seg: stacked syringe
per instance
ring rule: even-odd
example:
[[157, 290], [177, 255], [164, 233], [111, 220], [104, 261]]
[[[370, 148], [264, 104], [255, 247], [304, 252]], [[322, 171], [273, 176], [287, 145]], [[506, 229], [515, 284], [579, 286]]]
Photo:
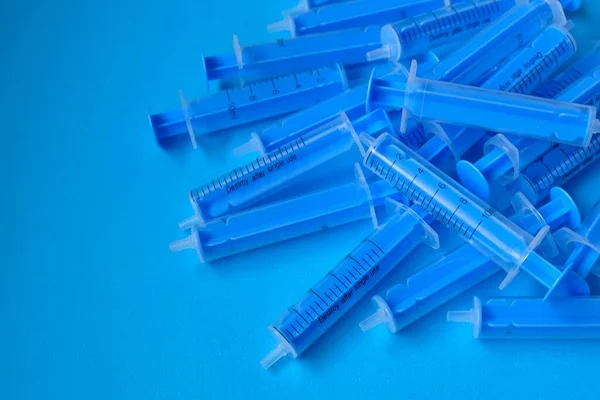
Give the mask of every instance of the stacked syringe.
[[[586, 278], [599, 272], [595, 262], [600, 258], [600, 204], [583, 217], [565, 188], [559, 188], [600, 156], [600, 120], [596, 119], [600, 100], [600, 45], [582, 51], [572, 35], [565, 13], [579, 8], [579, 0], [468, 0], [451, 3], [446, 0], [304, 0], [268, 28], [271, 32], [288, 31], [292, 37], [254, 45], [241, 45], [236, 34], [230, 54], [203, 57], [203, 79], [218, 82], [222, 89], [190, 101], [179, 95], [180, 109], [149, 116], [158, 143], [167, 149], [176, 145], [178, 137], [189, 137], [194, 148], [204, 146], [200, 137], [238, 128], [248, 133], [249, 140], [235, 148], [235, 157], [256, 154], [218, 177], [200, 176], [202, 184], [187, 194], [194, 214], [179, 224], [188, 236], [171, 244], [172, 250], [195, 249], [202, 264], [253, 250], [268, 251], [268, 246], [335, 227], [349, 229], [361, 221], [369, 221], [372, 232], [317, 283], [269, 327], [277, 344], [261, 363], [266, 369], [285, 355], [298, 356], [327, 331], [395, 268], [400, 268], [423, 243], [435, 249], [439, 261], [372, 297], [378, 310], [359, 324], [364, 331], [383, 323], [395, 333], [479, 283], [506, 272], [497, 282], [503, 290], [522, 270], [539, 288], [513, 298], [476, 298], [470, 310], [448, 312], [448, 320], [473, 323], [476, 338], [600, 338], [600, 298], [592, 297]], [[466, 243], [447, 255], [437, 233], [452, 231]], [[280, 118], [257, 132], [247, 126], [276, 117]]]

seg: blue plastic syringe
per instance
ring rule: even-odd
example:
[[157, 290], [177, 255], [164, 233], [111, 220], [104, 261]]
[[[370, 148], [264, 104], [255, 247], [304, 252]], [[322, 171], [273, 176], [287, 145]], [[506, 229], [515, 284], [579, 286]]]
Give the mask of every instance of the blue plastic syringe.
[[[410, 118], [446, 123], [452, 125], [478, 128], [491, 131], [511, 133], [515, 135], [579, 146], [587, 146], [594, 133], [600, 132], [600, 120], [596, 120], [596, 109], [589, 106], [544, 99], [537, 97], [473, 87], [469, 86], [420, 78], [416, 76], [417, 65], [414, 61], [407, 75], [400, 73], [384, 78], [375, 78], [371, 80], [367, 101], [367, 109], [381, 107], [400, 108], [404, 110], [403, 120]], [[403, 133], [406, 129], [405, 123], [400, 127]]]
[[534, 237], [522, 229], [468, 191], [438, 169], [390, 135], [384, 134], [375, 140], [361, 133], [361, 140], [366, 144], [370, 144], [364, 159], [365, 166], [383, 179], [387, 181], [410, 200], [423, 208], [433, 217], [474, 247], [481, 253], [507, 271], [507, 275], [499, 288], [504, 288], [518, 273], [521, 268], [549, 289], [546, 296], [550, 296], [568, 274], [561, 271], [534, 251], [542, 241], [550, 228], [545, 227]]
[[478, 1], [463, 1], [419, 16], [383, 26], [381, 30], [381, 39], [382, 47], [367, 53], [367, 59], [371, 61], [385, 58], [397, 61], [410, 58], [427, 50], [468, 37], [480, 30], [518, 3], [518, 0], [482, 0]]
[[386, 223], [380, 226], [349, 254], [317, 284], [310, 289], [296, 304], [291, 307], [277, 320], [268, 327], [276, 341], [276, 347], [260, 362], [264, 368], [268, 368], [280, 359], [288, 354], [296, 358], [324, 333], [402, 260], [420, 244], [425, 243], [434, 248], [439, 248], [438, 236], [425, 221], [412, 209], [388, 199], [391, 217]]
[[[449, 301], [499, 272], [498, 266], [471, 246], [465, 244], [408, 278], [406, 282], [394, 286], [373, 297], [372, 301], [377, 308], [373, 314], [359, 324], [363, 332], [383, 323], [391, 333], [396, 333]], [[549, 202], [537, 210], [518, 193], [512, 201], [517, 211], [511, 220], [532, 235], [536, 233], [546, 225], [550, 226], [551, 232], [566, 226], [576, 229], [580, 222], [580, 214], [573, 200], [563, 189], [555, 188]], [[579, 279], [569, 276], [556, 291], [554, 295], [589, 295], [589, 288]]]
[[195, 249], [201, 263], [226, 257], [323, 230], [363, 220], [371, 220], [375, 229], [377, 225], [376, 208], [382, 206], [385, 198], [392, 197], [398, 201], [404, 200], [395, 190], [381, 180], [369, 184], [359, 166], [356, 164], [355, 181], [288, 199], [252, 208], [214, 220], [202, 225], [190, 225], [190, 235], [184, 239], [171, 243], [171, 251], [177, 251], [188, 249]]
[[295, 195], [302, 193], [302, 185], [297, 183], [299, 179], [317, 176], [335, 175], [336, 166], [347, 168], [360, 158], [363, 150], [357, 136], [354, 124], [362, 131], [376, 133], [383, 130], [390, 131], [389, 120], [379, 112], [364, 116], [352, 123], [344, 113], [338, 114], [337, 118], [318, 127], [290, 143], [281, 146], [276, 150], [254, 160], [244, 166], [235, 169], [227, 174], [189, 192], [189, 199], [195, 214], [181, 224], [182, 229], [192, 224], [203, 223], [247, 208], [270, 196], [281, 193], [290, 187], [291, 193]]
[[566, 69], [558, 74], [535, 91], [533, 94], [539, 97], [550, 98], [554, 98], [564, 90], [583, 77], [587, 73], [600, 65], [600, 44], [598, 44], [589, 52], [573, 61]]
[[166, 146], [175, 138], [189, 134], [193, 147], [196, 148], [196, 136], [202, 135], [262, 120], [296, 111], [313, 105], [344, 92], [349, 88], [343, 66], [336, 64], [331, 66], [321, 67], [264, 80], [247, 83], [238, 88], [227, 89], [210, 96], [186, 101], [180, 94], [182, 109], [170, 112], [150, 115], [150, 122], [159, 145]]
[[533, 298], [497, 298], [481, 299], [475, 296], [473, 309], [466, 311], [452, 311], [447, 314], [448, 321], [455, 322], [465, 322], [473, 324], [473, 336], [477, 339], [593, 339], [600, 338], [600, 297], [557, 298], [550, 301]]
[[[365, 111], [365, 101], [368, 89], [368, 85], [361, 85], [341, 95], [322, 103], [317, 107], [312, 107], [297, 113], [285, 119], [281, 122], [259, 133], [252, 134], [250, 140], [234, 152], [239, 155], [254, 151], [258, 151], [263, 154], [295, 139], [307, 130], [334, 117], [341, 109], [348, 114], [350, 120], [363, 115]], [[505, 46], [486, 46], [490, 41], [499, 44], [505, 41], [520, 43], [524, 41], [529, 42], [535, 35], [533, 27], [523, 32], [516, 33], [511, 29], [512, 25], [507, 23], [501, 28], [491, 31], [487, 34], [481, 33], [453, 53], [453, 62], [461, 64], [463, 68], [471, 67], [469, 76], [475, 79], [484, 74], [492, 65], [490, 59], [494, 60], [498, 58], [498, 54], [502, 54], [503, 58], [509, 57], [512, 51]], [[542, 60], [549, 68], [540, 67], [536, 74], [521, 82], [525, 88], [531, 86], [526, 82], [536, 82], [538, 73], [541, 80], [547, 76], [564, 57], [559, 57], [556, 61], [552, 58], [546, 58]], [[504, 82], [508, 80], [521, 68], [521, 64], [505, 68], [496, 74]], [[444, 60], [445, 67], [436, 73], [436, 79], [445, 80], [442, 71], [453, 71], [453, 65]], [[520, 56], [524, 63], [535, 54], [531, 51]], [[440, 139], [437, 148], [445, 149], [446, 144]], [[533, 26], [540, 26], [540, 31], [545, 25], [539, 23]], [[461, 83], [469, 84], [473, 82], [461, 80]], [[487, 48], [487, 52], [479, 51], [483, 47]], [[383, 76], [381, 72], [377, 70], [377, 76]], [[503, 39], [498, 42], [497, 37]], [[426, 77], [430, 76], [428, 71]]]
[[[508, 138], [500, 133], [488, 141], [485, 146], [485, 154], [473, 163], [465, 160], [459, 161], [457, 165], [457, 173], [464, 186], [485, 200], [489, 198], [492, 184], [506, 185], [518, 177], [521, 171], [553, 147], [552, 142], [535, 140], [526, 138]], [[558, 95], [555, 100], [583, 104], [588, 104], [600, 94], [600, 66], [598, 66]]]
[[585, 278], [592, 272], [600, 257], [600, 201], [593, 206], [589, 215], [584, 219], [582, 224], [576, 232], [568, 227], [566, 227], [557, 232], [555, 237], [556, 241], [560, 243], [563, 248], [569, 252], [569, 256], [562, 267], [566, 270], [571, 270], [583, 278]]
[[355, 1], [333, 4], [299, 14], [287, 16], [282, 20], [266, 26], [269, 32], [288, 31], [292, 37], [318, 34], [355, 28], [362, 28], [375, 25], [379, 26], [412, 17], [442, 7], [449, 4], [449, 0], [376, 0], [353, 0]]
[[461, 77], [462, 74], [469, 74], [469, 67], [470, 63], [463, 58], [464, 53], [474, 54], [478, 57], [486, 57], [490, 69], [501, 62], [506, 57], [524, 46], [544, 28], [550, 24], [565, 25], [567, 21], [560, 2], [556, 0], [524, 0], [515, 6], [483, 30], [459, 49], [448, 56], [431, 70], [429, 77], [438, 80], [443, 77], [448, 81], [465, 83]]
[[227, 78], [237, 78], [243, 81], [258, 80], [337, 63], [344, 65], [350, 65], [364, 62], [366, 53], [380, 46], [379, 27], [368, 27], [288, 39], [281, 39], [260, 44], [248, 45], [241, 46], [236, 34], [233, 38], [233, 54], [204, 57], [204, 67], [207, 79], [212, 80]]
[[[571, 35], [566, 29], [556, 26], [549, 26], [533, 39], [523, 48], [497, 69], [480, 86], [484, 88], [524, 94], [530, 94], [540, 85], [563, 66], [575, 53], [576, 47]], [[475, 129], [450, 126], [443, 126], [438, 132], [444, 131], [444, 135], [433, 136], [421, 146], [419, 153], [431, 162], [437, 165], [443, 165], [458, 159], [481, 138], [485, 135], [485, 131]], [[474, 41], [481, 41], [478, 36]]]

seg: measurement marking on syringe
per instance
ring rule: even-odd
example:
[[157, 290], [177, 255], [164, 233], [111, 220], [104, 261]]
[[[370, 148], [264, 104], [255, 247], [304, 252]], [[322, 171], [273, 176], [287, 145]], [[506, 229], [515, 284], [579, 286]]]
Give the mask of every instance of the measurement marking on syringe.
[[[316, 295], [326, 306], [329, 306], [325, 300], [317, 293], [312, 289], [309, 290]], [[320, 305], [316, 302], [314, 303], [322, 310], [320, 311], [324, 311]]]
[[329, 272], [329, 274], [339, 281], [344, 287], [345, 288], [347, 288], [346, 284], [339, 278], [336, 275], [331, 272]]
[[[307, 325], [309, 325], [309, 322], [296, 310], [294, 309], [296, 308], [292, 308], [295, 313], [296, 311], [296, 314], [302, 318]], [[302, 329], [304, 327], [300, 324], [298, 324], [301, 326]]]
[[362, 264], [352, 257], [350, 256], [348, 256], [348, 258], [355, 262], [358, 265], [364, 270], [365, 273], [367, 270]]

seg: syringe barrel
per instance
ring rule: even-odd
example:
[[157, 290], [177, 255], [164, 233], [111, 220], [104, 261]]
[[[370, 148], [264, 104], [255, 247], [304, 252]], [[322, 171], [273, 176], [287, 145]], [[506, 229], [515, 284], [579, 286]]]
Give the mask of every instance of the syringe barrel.
[[390, 197], [399, 199], [400, 195], [388, 185], [369, 185], [358, 167], [355, 181], [285, 200], [245, 210], [191, 229], [197, 230], [200, 261], [211, 261], [298, 237], [323, 230], [352, 223], [357, 221], [370, 220], [374, 228], [378, 225], [374, 207], [382, 204], [384, 198]]
[[[523, 169], [530, 165], [546, 153], [554, 146], [552, 142], [525, 138], [513, 137], [515, 138], [504, 138], [499, 141], [495, 137], [491, 142], [498, 142], [498, 145], [486, 146], [486, 154], [477, 161], [474, 165], [486, 179], [489, 184], [479, 183], [475, 180], [470, 179], [471, 173], [466, 173], [463, 181], [468, 188], [477, 192], [481, 191], [478, 185], [487, 186], [493, 182], [505, 185], [513, 181]], [[596, 107], [595, 99], [600, 97], [600, 66], [584, 76], [557, 95], [557, 100], [567, 102], [590, 105]], [[464, 170], [469, 171], [468, 167]]]
[[581, 146], [587, 146], [591, 139], [596, 118], [596, 109], [589, 106], [569, 103], [512, 93], [504, 92], [417, 78], [406, 85], [406, 95], [405, 108], [414, 118], [447, 123], [452, 125], [477, 128], [496, 132], [500, 132], [549, 141]]
[[475, 297], [472, 312], [474, 327], [474, 337], [481, 339], [575, 339], [600, 338], [600, 297], [567, 297], [555, 298], [550, 301], [544, 301], [539, 298], [481, 298]]
[[534, 238], [464, 188], [396, 139], [389, 135], [382, 135], [367, 151], [364, 161], [364, 165], [383, 179], [387, 181], [410, 200], [420, 205], [431, 215], [477, 249], [481, 253], [508, 271], [518, 268], [533, 250], [531, 246]]
[[546, 98], [554, 98], [564, 90], [580, 79], [585, 75], [600, 65], [600, 44], [592, 50], [576, 60], [567, 68], [539, 88], [533, 95]]
[[464, 1], [401, 21], [384, 26], [381, 33], [382, 46], [389, 46], [393, 60], [407, 59], [431, 49], [469, 37], [489, 24], [515, 5], [515, 0], [483, 0], [479, 1]]
[[354, 305], [405, 257], [417, 246], [425, 241], [437, 242], [437, 236], [426, 226], [421, 218], [408, 208], [399, 206], [397, 210], [386, 223], [379, 227], [318, 283], [314, 286], [293, 306], [269, 327], [279, 341], [284, 340], [289, 346], [292, 356], [296, 357], [304, 351]]
[[[348, 166], [360, 157], [361, 148], [351, 123], [343, 112], [339, 117], [302, 136], [293, 142], [265, 155], [206, 184], [190, 191], [189, 198], [196, 215], [202, 223], [247, 208], [268, 196], [282, 191], [301, 177], [314, 173], [318, 173], [322, 167], [332, 168], [331, 162], [335, 159]], [[293, 192], [302, 193], [296, 186]]]
[[496, 54], [503, 52], [507, 56], [525, 45], [546, 26], [553, 23], [561, 25], [567, 22], [559, 3], [554, 0], [532, 0], [528, 2], [521, 2], [480, 32], [437, 65], [432, 70], [432, 79], [438, 79], [441, 75], [451, 80], [465, 71], [473, 58], [479, 58], [490, 51]]
[[242, 45], [235, 48], [239, 69], [231, 73], [231, 78], [240, 77], [244, 80], [255, 79], [262, 79], [317, 67], [334, 63], [345, 65], [364, 63], [366, 53], [380, 47], [379, 26], [324, 33], [320, 35], [313, 35], [252, 45]]
[[445, 0], [411, 0], [407, 1], [387, 0], [356, 0], [332, 5], [297, 15], [292, 18], [293, 31], [291, 35], [302, 36], [320, 34], [335, 31], [372, 26], [379, 26], [412, 17], [444, 6]]
[[[575, 52], [575, 46], [571, 41], [571, 35], [561, 27], [551, 26], [546, 28], [534, 39], [520, 50], [499, 68], [480, 86], [484, 88], [526, 94], [530, 94], [549, 77], [561, 68]], [[448, 144], [439, 137], [432, 137], [418, 152], [434, 164], [443, 164], [447, 159], [461, 156], [485, 135], [485, 131], [471, 128], [465, 128], [443, 125]], [[538, 57], [541, 51], [542, 57]]]

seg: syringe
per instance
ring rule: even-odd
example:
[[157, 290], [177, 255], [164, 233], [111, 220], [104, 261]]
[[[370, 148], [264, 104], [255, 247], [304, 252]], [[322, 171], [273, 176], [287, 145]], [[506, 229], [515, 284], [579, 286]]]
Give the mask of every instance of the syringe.
[[[297, 113], [285, 119], [281, 122], [259, 133], [254, 133], [249, 141], [238, 148], [234, 153], [239, 155], [254, 151], [258, 151], [263, 154], [292, 141], [315, 126], [331, 119], [342, 109], [352, 119], [357, 118], [365, 113], [365, 102], [368, 86], [361, 85], [341, 95], [322, 103], [317, 107], [312, 107]], [[487, 53], [482, 53], [479, 49], [486, 46], [488, 42], [493, 41], [499, 34], [502, 40], [520, 42], [524, 40], [528, 42], [535, 36], [532, 29], [518, 35], [518, 39], [514, 38], [512, 30], [508, 29], [511, 25], [507, 24], [504, 30], [499, 29], [500, 34], [493, 30], [487, 35], [481, 33], [455, 52], [460, 55], [454, 58], [456, 63], [461, 63], [463, 68], [470, 67], [470, 76], [476, 78], [484, 74], [491, 66], [490, 59], [496, 60], [501, 53], [505, 59], [511, 54], [511, 50], [505, 50], [505, 47], [489, 47]], [[536, 60], [537, 71], [526, 79], [521, 79], [523, 88], [531, 87], [527, 82], [536, 82], [545, 78], [551, 71], [564, 57], [559, 57], [556, 61], [552, 58], [546, 58], [542, 60], [549, 68], [540, 67]], [[505, 68], [495, 76], [502, 77], [502, 82], [510, 81], [513, 74], [522, 68], [521, 63], [514, 69]], [[524, 62], [532, 58], [534, 52], [521, 54], [520, 59]], [[440, 139], [436, 146], [442, 150], [446, 148], [446, 143]], [[443, 69], [450, 71], [452, 66], [447, 61], [441, 61], [447, 66]], [[439, 72], [434, 76], [438, 79], [445, 80], [444, 76]], [[380, 71], [376, 69], [376, 76], [383, 76]], [[460, 81], [466, 84], [473, 83], [468, 81]]]
[[535, 96], [547, 98], [554, 98], [564, 90], [583, 77], [587, 73], [600, 65], [600, 44], [598, 44], [588, 53], [577, 59], [563, 71], [547, 82], [534, 92]]
[[499, 287], [504, 288], [518, 273], [521, 268], [549, 289], [546, 296], [550, 296], [567, 274], [562, 272], [534, 251], [542, 241], [550, 228], [544, 227], [535, 237], [529, 234], [468, 191], [438, 169], [390, 135], [384, 134], [375, 140], [361, 133], [361, 140], [369, 146], [364, 162], [365, 166], [383, 179], [387, 181], [410, 200], [424, 208], [431, 216], [447, 227], [491, 260], [507, 271], [507, 276]]
[[583, 221], [576, 233], [568, 227], [566, 227], [557, 232], [555, 238], [565, 250], [569, 252], [569, 256], [565, 262], [563, 268], [565, 270], [571, 270], [583, 278], [587, 277], [593, 269], [600, 257], [600, 202], [596, 202], [589, 214]]
[[[484, 82], [479, 85], [484, 88], [524, 94], [530, 94], [540, 85], [563, 66], [575, 54], [576, 48], [571, 35], [566, 29], [556, 26], [549, 26], [538, 35], [500, 67]], [[443, 126], [441, 130], [446, 134], [433, 137], [421, 146], [419, 153], [435, 165], [443, 165], [459, 159], [462, 155], [485, 135], [485, 131], [469, 128], [463, 128], [451, 126]], [[475, 41], [481, 41], [478, 37]]]
[[354, 305], [405, 257], [421, 243], [425, 243], [434, 248], [439, 248], [437, 235], [415, 211], [391, 200], [386, 200], [390, 208], [390, 219], [371, 234], [339, 264], [314, 286], [294, 305], [269, 327], [277, 343], [275, 347], [261, 362], [263, 368], [268, 368], [280, 359], [288, 354], [296, 358], [324, 333], [345, 313]]
[[[348, 117], [342, 113], [338, 118], [317, 128], [289, 144], [284, 145], [274, 151], [207, 183], [191, 191], [188, 196], [195, 215], [184, 222], [183, 227], [193, 223], [203, 223], [244, 209], [271, 195], [281, 192], [301, 177], [317, 173], [323, 167], [332, 168], [331, 163], [335, 160], [343, 165], [348, 161], [356, 161], [361, 154], [362, 148]], [[302, 193], [296, 185], [292, 189], [294, 193]]]
[[[535, 140], [526, 138], [508, 138], [500, 133], [488, 141], [485, 146], [485, 154], [473, 163], [465, 160], [459, 161], [457, 165], [457, 173], [464, 186], [485, 200], [489, 198], [492, 184], [506, 185], [518, 177], [521, 171], [553, 147], [552, 142]], [[591, 104], [596, 97], [600, 97], [600, 67], [597, 67], [558, 95], [556, 100], [582, 104]]]
[[171, 251], [177, 251], [188, 249], [195, 249], [201, 263], [203, 263], [288, 240], [312, 233], [362, 220], [371, 220], [375, 229], [377, 225], [376, 208], [382, 206], [385, 198], [390, 197], [403, 202], [402, 196], [381, 180], [368, 184], [362, 171], [357, 163], [355, 167], [355, 181], [288, 199], [252, 208], [214, 220], [202, 225], [191, 225], [189, 236], [171, 244]]
[[475, 296], [473, 309], [466, 311], [452, 311], [447, 314], [448, 321], [455, 322], [465, 322], [473, 324], [473, 336], [477, 339], [595, 339], [600, 338], [600, 297], [558, 298], [549, 301], [533, 298], [499, 298], [481, 299]]
[[381, 39], [382, 47], [367, 53], [367, 59], [372, 61], [384, 58], [396, 61], [409, 58], [428, 50], [469, 36], [480, 30], [515, 5], [519, 0], [482, 0], [478, 1], [466, 1], [446, 6], [446, 7], [395, 23], [383, 26], [381, 30]]
[[[371, 299], [378, 310], [359, 324], [363, 331], [371, 329], [380, 324], [385, 324], [391, 333], [396, 333], [471, 288], [498, 273], [499, 267], [471, 246], [465, 244], [429, 266], [409, 277], [406, 281], [381, 292]], [[580, 223], [579, 211], [571, 198], [563, 189], [555, 188], [551, 200], [537, 210], [518, 193], [513, 202], [517, 210], [511, 220], [531, 234], [535, 234], [547, 224], [553, 232], [565, 225], [575, 229]], [[569, 275], [556, 291], [555, 295], [577, 296], [589, 295], [589, 288], [582, 280]]]
[[282, 20], [266, 26], [269, 32], [288, 31], [292, 37], [326, 33], [328, 32], [356, 28], [362, 28], [375, 25], [379, 26], [412, 17], [447, 5], [450, 0], [376, 0], [353, 0], [355, 1], [333, 4], [299, 14], [287, 16]]
[[285, 114], [308, 107], [344, 92], [349, 88], [343, 66], [336, 64], [331, 66], [315, 68], [305, 71], [254, 82], [247, 83], [238, 88], [227, 89], [210, 96], [186, 101], [180, 94], [182, 109], [166, 113], [150, 115], [150, 122], [159, 145], [166, 146], [174, 139], [182, 135], [189, 135], [194, 148], [196, 148], [196, 136], [202, 135]]
[[327, 164], [330, 175], [335, 175], [336, 166], [341, 165], [344, 169], [361, 156], [362, 148], [355, 132], [366, 132], [372, 135], [393, 131], [392, 123], [385, 112], [380, 109], [350, 122], [346, 114], [342, 113], [332, 121], [325, 123], [291, 142], [281, 146], [274, 151], [266, 154], [247, 164], [190, 192], [189, 196], [195, 215], [183, 222], [180, 226], [186, 228], [193, 224], [202, 223], [246, 208], [262, 200], [286, 190], [290, 185], [295, 184], [291, 190], [294, 195], [301, 193], [302, 182], [298, 182], [299, 179], [316, 174], [321, 177], [326, 172], [318, 172]]
[[524, 46], [545, 27], [551, 24], [565, 25], [567, 21], [560, 3], [556, 0], [523, 0], [483, 30], [459, 49], [448, 56], [431, 70], [429, 78], [439, 80], [441, 76], [447, 81], [466, 83], [460, 78], [460, 74], [468, 74], [470, 62], [464, 59], [464, 54], [474, 54], [477, 58], [488, 57], [489, 69], [495, 66], [508, 56]]
[[234, 54], [219, 56], [204, 57], [204, 62], [207, 79], [211, 80], [227, 78], [238, 78], [244, 81], [258, 80], [337, 63], [344, 65], [350, 65], [364, 62], [366, 53], [380, 46], [379, 27], [374, 26], [365, 28], [352, 29], [319, 35], [314, 35], [289, 39], [280, 39], [275, 41], [251, 45], [240, 45], [238, 37], [234, 34], [233, 41]]
[[[409, 73], [371, 80], [367, 101], [367, 109], [381, 107], [400, 108], [404, 110], [403, 120], [411, 118], [440, 122], [458, 126], [471, 127], [492, 131], [511, 133], [520, 136], [587, 147], [594, 133], [600, 132], [600, 120], [596, 120], [596, 109], [589, 106], [544, 99], [537, 97], [473, 87], [469, 86], [420, 78], [416, 76], [417, 64], [413, 62]], [[406, 129], [405, 123], [400, 127], [403, 133]]]

